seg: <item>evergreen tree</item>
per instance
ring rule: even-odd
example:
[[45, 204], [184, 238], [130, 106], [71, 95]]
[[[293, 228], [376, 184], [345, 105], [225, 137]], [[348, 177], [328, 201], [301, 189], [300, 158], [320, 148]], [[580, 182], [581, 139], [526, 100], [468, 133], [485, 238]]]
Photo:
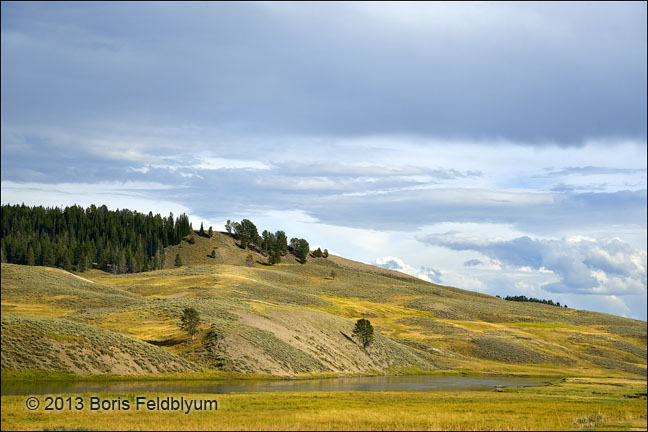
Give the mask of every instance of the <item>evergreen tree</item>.
[[54, 266], [55, 262], [55, 260], [53, 252], [52, 247], [48, 239], [46, 240], [48, 241], [43, 242], [42, 249], [42, 265], [45, 266]]
[[239, 239], [242, 234], [242, 226], [240, 223], [236, 222], [232, 222], [231, 225], [231, 229], [233, 233], [233, 236], [237, 239]]
[[176, 267], [183, 266], [181, 257], [179, 253], [177, 253], [175, 259], [174, 264]]
[[89, 263], [89, 259], [87, 254], [84, 254], [79, 264], [78, 269], [79, 272], [84, 272], [88, 270], [90, 264]]
[[309, 250], [309, 246], [308, 242], [304, 239], [292, 238], [290, 243], [291, 251], [298, 259], [302, 264], [306, 263]]
[[245, 240], [246, 246], [249, 243], [257, 241], [258, 237], [259, 237], [257, 229], [255, 225], [248, 219], [243, 219], [240, 224], [240, 231], [239, 236], [242, 241]]
[[271, 250], [270, 249], [269, 255], [268, 262], [270, 265], [279, 264], [281, 261], [281, 254], [278, 248], [276, 247]]
[[40, 241], [36, 240], [33, 245], [34, 264], [32, 265], [40, 265], [42, 261], [42, 250]]
[[[105, 270], [137, 272], [160, 266], [162, 260], [155, 258], [159, 250], [169, 245], [178, 244], [179, 239], [191, 233], [191, 225], [184, 214], [174, 220], [172, 213], [167, 219], [158, 215], [138, 213], [126, 209], [113, 211], [108, 210], [106, 206], [97, 207], [93, 205], [86, 209], [76, 206], [61, 208], [52, 208], [3, 205], [0, 228], [4, 247], [4, 259], [8, 262], [22, 264], [31, 263], [30, 246], [34, 265], [58, 266], [69, 269], [79, 269], [91, 265], [96, 261], [98, 267]], [[121, 269], [121, 251], [124, 251], [126, 262]]]
[[262, 236], [261, 247], [263, 251], [267, 256], [269, 254], [271, 250], [275, 249], [276, 242], [275, 237], [273, 234], [266, 230], [264, 230], [262, 234]]
[[25, 264], [31, 266], [33, 266], [35, 263], [34, 252], [33, 248], [30, 244], [27, 250], [26, 255]]
[[126, 255], [125, 254], [124, 250], [120, 250], [117, 255], [115, 264], [114, 265], [114, 273], [119, 274], [125, 273], [127, 269]]
[[71, 252], [68, 250], [64, 250], [62, 257], [62, 263], [61, 267], [65, 270], [68, 271], [72, 271], [72, 261]]
[[191, 308], [185, 308], [182, 313], [181, 318], [180, 328], [190, 334], [193, 342], [196, 333], [198, 330], [198, 326], [201, 320], [198, 312], [196, 309], [189, 307]]
[[374, 338], [374, 330], [369, 320], [363, 318], [358, 320], [353, 331], [353, 336], [358, 338], [362, 344], [364, 350], [373, 342]]
[[288, 242], [287, 237], [284, 231], [277, 231], [275, 234], [276, 244], [277, 242], [278, 249], [281, 255], [284, 256], [287, 254], [288, 248]]

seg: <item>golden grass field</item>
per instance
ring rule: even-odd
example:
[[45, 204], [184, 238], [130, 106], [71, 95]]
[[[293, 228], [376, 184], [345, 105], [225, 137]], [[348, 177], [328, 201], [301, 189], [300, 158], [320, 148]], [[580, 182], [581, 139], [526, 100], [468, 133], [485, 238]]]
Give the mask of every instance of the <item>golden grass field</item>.
[[[9, 430], [302, 430], [646, 430], [646, 385], [644, 380], [601, 379], [568, 379], [543, 387], [502, 389], [491, 392], [435, 393], [398, 392], [272, 393], [213, 395], [184, 394], [188, 399], [217, 398], [219, 405], [218, 411], [203, 412], [195, 411], [190, 413], [149, 411], [115, 411], [45, 412], [41, 410], [31, 412], [25, 409], [25, 396], [2, 397], [2, 430]], [[102, 399], [122, 397], [134, 400], [135, 394], [101, 394]]]

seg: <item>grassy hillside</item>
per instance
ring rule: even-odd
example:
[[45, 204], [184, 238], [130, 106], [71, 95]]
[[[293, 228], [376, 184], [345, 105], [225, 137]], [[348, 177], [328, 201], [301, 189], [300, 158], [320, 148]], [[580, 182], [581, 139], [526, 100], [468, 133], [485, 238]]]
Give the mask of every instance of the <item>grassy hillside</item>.
[[[176, 360], [178, 370], [191, 370], [190, 363], [204, 370], [282, 375], [442, 371], [446, 373], [479, 373], [602, 376], [646, 375], [646, 322], [613, 316], [534, 303], [509, 302], [492, 296], [428, 283], [409, 276], [333, 256], [326, 258], [310, 258], [307, 264], [299, 264], [289, 255], [278, 266], [265, 265], [266, 259], [259, 253], [242, 250], [231, 237], [218, 232], [210, 239], [195, 236], [195, 244], [185, 241], [166, 250], [166, 269], [146, 273], [114, 275], [94, 270], [81, 275], [83, 279], [60, 270], [2, 264], [3, 369], [42, 369], [42, 363], [16, 353], [30, 351], [17, 337], [10, 345], [4, 342], [5, 317], [14, 334], [37, 322], [42, 334], [57, 334], [64, 324], [111, 335], [120, 335], [140, 344], [131, 346], [159, 356], [162, 351]], [[355, 321], [364, 316], [376, 327], [376, 340], [365, 352], [351, 336]], [[195, 307], [203, 319], [194, 342], [178, 328], [180, 314], [185, 307]], [[79, 336], [93, 351], [106, 348], [98, 338]], [[180, 254], [185, 266], [173, 267], [176, 252]], [[244, 265], [248, 252], [254, 256], [254, 267]], [[91, 373], [105, 373], [99, 367]]]
[[161, 349], [119, 334], [63, 319], [2, 314], [2, 357], [1, 362], [3, 370], [45, 370], [71, 372], [79, 375], [98, 374], [112, 374], [133, 375], [198, 371], [196, 367], [188, 362]]

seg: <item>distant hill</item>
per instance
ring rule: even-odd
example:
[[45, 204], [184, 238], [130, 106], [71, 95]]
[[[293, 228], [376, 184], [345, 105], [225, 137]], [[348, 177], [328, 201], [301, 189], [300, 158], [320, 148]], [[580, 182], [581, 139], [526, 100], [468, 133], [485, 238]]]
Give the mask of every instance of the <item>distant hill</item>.
[[[81, 374], [114, 372], [127, 374], [164, 372], [163, 363], [178, 371], [203, 370], [281, 375], [448, 371], [521, 375], [646, 376], [646, 322], [599, 313], [562, 308], [536, 303], [510, 302], [484, 294], [432, 284], [394, 271], [386, 270], [334, 256], [310, 259], [301, 265], [290, 254], [271, 267], [262, 253], [242, 249], [230, 235], [216, 232], [211, 238], [196, 236], [193, 244], [186, 240], [165, 249], [164, 269], [140, 273], [117, 275], [94, 269], [79, 276], [61, 270], [2, 264], [3, 370], [46, 368], [36, 348], [44, 343], [50, 346], [62, 345], [81, 363], [91, 363], [95, 354], [127, 347], [144, 366], [136, 369], [126, 356], [118, 355], [113, 363], [82, 367], [60, 360], [54, 368]], [[356, 319], [368, 318], [376, 329], [376, 340], [365, 352], [351, 335]], [[195, 342], [178, 327], [180, 314], [186, 306], [197, 309], [202, 319]], [[174, 266], [175, 254], [180, 254], [184, 266]], [[5, 343], [5, 328], [11, 336], [11, 343]], [[246, 265], [248, 253], [252, 255], [252, 267]], [[22, 339], [18, 336], [26, 332], [33, 336]]]

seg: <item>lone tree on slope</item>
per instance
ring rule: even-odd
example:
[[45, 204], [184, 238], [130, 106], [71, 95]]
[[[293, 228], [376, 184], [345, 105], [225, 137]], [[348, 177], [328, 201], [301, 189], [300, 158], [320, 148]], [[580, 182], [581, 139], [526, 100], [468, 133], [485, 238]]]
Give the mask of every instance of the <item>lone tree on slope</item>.
[[181, 316], [180, 328], [185, 331], [191, 336], [193, 342], [200, 320], [199, 314], [197, 310], [193, 308], [185, 308]]
[[369, 320], [362, 318], [357, 321], [354, 329], [352, 334], [360, 340], [363, 346], [363, 348], [366, 352], [367, 347], [373, 342], [374, 338], [374, 330]]

